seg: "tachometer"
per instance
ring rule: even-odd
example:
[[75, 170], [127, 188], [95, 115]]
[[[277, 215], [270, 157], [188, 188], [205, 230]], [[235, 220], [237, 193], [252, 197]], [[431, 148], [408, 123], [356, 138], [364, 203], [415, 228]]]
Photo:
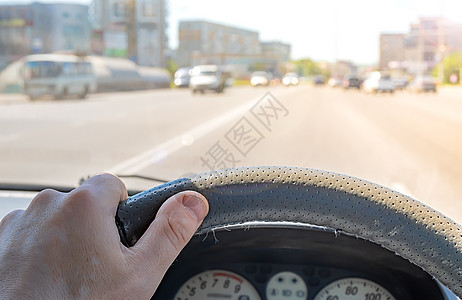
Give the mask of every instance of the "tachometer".
[[313, 300], [354, 300], [358, 299], [365, 300], [396, 300], [385, 288], [374, 282], [366, 279], [358, 278], [346, 278], [335, 281], [328, 285], [319, 292]]
[[206, 299], [224, 299], [247, 300], [261, 300], [260, 296], [252, 284], [247, 280], [241, 276], [235, 273], [223, 270], [210, 270], [198, 274], [192, 277], [183, 284], [176, 294], [174, 300], [181, 300]]

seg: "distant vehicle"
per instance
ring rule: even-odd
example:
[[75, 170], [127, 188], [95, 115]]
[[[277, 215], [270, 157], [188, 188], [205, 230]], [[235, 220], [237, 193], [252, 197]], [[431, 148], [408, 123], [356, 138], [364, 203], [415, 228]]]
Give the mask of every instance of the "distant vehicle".
[[137, 67], [138, 72], [141, 77], [143, 83], [142, 85], [142, 89], [151, 89], [170, 88], [172, 80], [171, 74], [167, 70], [160, 68], [147, 67], [141, 66]]
[[285, 74], [282, 80], [283, 85], [286, 86], [295, 86], [299, 84], [299, 78], [298, 74], [294, 73], [289, 73]]
[[259, 86], [269, 86], [272, 77], [270, 73], [262, 71], [258, 71], [251, 74], [250, 84], [254, 87]]
[[163, 88], [169, 88], [172, 81], [172, 76], [166, 69], [142, 66], [136, 65], [133, 61], [123, 58], [95, 56], [89, 56], [96, 78], [98, 92], [130, 91]]
[[179, 68], [175, 73], [174, 78], [175, 76], [174, 83], [177, 87], [185, 87], [185, 88], [189, 87], [190, 80], [190, 76], [191, 68]]
[[411, 83], [409, 86], [410, 91], [419, 93], [422, 92], [437, 92], [437, 87], [435, 78], [434, 78], [430, 76], [417, 76]]
[[343, 80], [343, 88], [345, 89], [354, 88], [359, 89], [361, 85], [360, 79], [356, 76], [352, 75], [348, 76]]
[[393, 83], [395, 88], [395, 90], [403, 90], [408, 86], [409, 82], [407, 78], [403, 77], [396, 77], [392, 78]]
[[274, 75], [270, 81], [270, 85], [275, 86], [280, 85], [282, 81], [282, 80], [281, 76], [276, 75], [275, 77]]
[[313, 80], [314, 85], [325, 85], [326, 81], [325, 76], [321, 75], [316, 75]]
[[384, 92], [393, 93], [395, 89], [394, 86], [393, 82], [390, 76], [388, 75], [382, 74], [379, 72], [371, 72], [367, 77], [362, 86], [363, 86], [364, 91], [368, 93], [377, 93], [379, 92], [386, 93]]
[[60, 99], [68, 96], [75, 95], [82, 99], [88, 94], [96, 91], [96, 80], [91, 63], [84, 57], [68, 54], [38, 54], [27, 56], [23, 59], [24, 63], [22, 72], [24, 92], [31, 100], [47, 95]]
[[328, 85], [332, 87], [342, 87], [343, 85], [343, 76], [339, 75], [334, 75], [336, 76], [331, 76], [328, 82]]
[[191, 76], [189, 86], [193, 93], [199, 92], [203, 93], [208, 90], [214, 91], [221, 94], [224, 90], [227, 81], [230, 77], [229, 73], [224, 71], [223, 69], [216, 65], [200, 65], [194, 67], [191, 71]]

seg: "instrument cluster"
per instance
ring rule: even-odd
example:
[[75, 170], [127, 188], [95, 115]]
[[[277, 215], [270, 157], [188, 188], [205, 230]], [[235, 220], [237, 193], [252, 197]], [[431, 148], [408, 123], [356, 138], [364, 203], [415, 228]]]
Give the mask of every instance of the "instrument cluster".
[[374, 279], [348, 271], [321, 267], [266, 264], [249, 264], [239, 264], [231, 267], [206, 270], [192, 276], [184, 282], [175, 294], [174, 300], [214, 299], [255, 300], [266, 299], [270, 300], [283, 299], [290, 299], [299, 300], [303, 299], [326, 300], [358, 299], [373, 300], [392, 300], [397, 299], [393, 294]]
[[442, 287], [425, 271], [381, 246], [360, 238], [324, 228], [308, 228], [297, 225], [266, 224], [262, 227], [249, 228], [244, 226], [231, 229], [216, 230], [208, 236], [195, 235], [167, 272], [152, 299], [190, 300], [199, 299], [274, 300], [304, 299], [313, 300], [343, 300], [358, 299], [363, 300], [426, 299], [439, 300], [448, 299], [443, 296]]

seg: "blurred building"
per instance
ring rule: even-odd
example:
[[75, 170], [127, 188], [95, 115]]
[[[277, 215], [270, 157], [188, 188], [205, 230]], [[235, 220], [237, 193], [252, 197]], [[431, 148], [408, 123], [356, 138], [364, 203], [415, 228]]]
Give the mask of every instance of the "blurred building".
[[290, 61], [291, 45], [277, 41], [265, 42], [260, 42], [259, 37], [259, 33], [256, 31], [200, 20], [193, 21], [181, 21], [179, 25], [179, 44], [176, 54], [176, 61], [179, 67], [187, 67], [202, 64], [208, 64], [227, 65], [236, 78], [248, 78], [252, 72], [261, 70], [273, 73], [274, 76], [281, 76], [284, 71], [284, 65]]
[[58, 3], [54, 4], [38, 3], [23, 5], [0, 5], [0, 68], [11, 62], [25, 55], [36, 53], [47, 53], [56, 51], [71, 50], [86, 52], [90, 51], [90, 30], [88, 6], [78, 4]]
[[181, 21], [179, 25], [179, 44], [177, 52], [177, 62], [180, 67], [184, 67], [201, 64], [216, 64], [220, 65], [238, 60], [246, 59], [260, 55], [261, 51], [259, 37], [259, 33], [255, 31], [203, 21]]
[[[138, 64], [144, 66], [166, 67], [167, 63], [166, 52], [168, 48], [167, 27], [166, 17], [167, 11], [165, 0], [94, 0], [92, 4], [93, 15], [92, 20], [93, 31], [92, 34], [92, 47], [93, 53], [103, 55], [115, 57], [125, 57], [129, 58]], [[134, 14], [130, 14], [132, 5], [134, 5]], [[131, 46], [133, 50], [132, 56], [129, 52]], [[134, 30], [129, 29], [133, 26]]]
[[395, 67], [399, 67], [405, 60], [405, 50], [404, 46], [405, 34], [380, 34], [380, 54], [379, 69], [384, 70]]
[[462, 24], [452, 22], [443, 18], [421, 18], [415, 23], [410, 24], [409, 32], [405, 34], [402, 39], [400, 34], [382, 34], [380, 40], [380, 70], [397, 69], [414, 75], [428, 73], [432, 71], [446, 55], [456, 52], [462, 51]]
[[288, 62], [290, 60], [291, 52], [291, 46], [292, 45], [277, 41], [274, 41], [270, 42], [261, 42], [261, 46], [262, 56], [266, 58], [273, 59], [274, 59], [282, 63]]
[[420, 18], [418, 23], [411, 24], [410, 29], [405, 41], [405, 53], [406, 69], [411, 73], [424, 73], [431, 72], [445, 55], [452, 53], [462, 51], [462, 24], [457, 24], [442, 18]]

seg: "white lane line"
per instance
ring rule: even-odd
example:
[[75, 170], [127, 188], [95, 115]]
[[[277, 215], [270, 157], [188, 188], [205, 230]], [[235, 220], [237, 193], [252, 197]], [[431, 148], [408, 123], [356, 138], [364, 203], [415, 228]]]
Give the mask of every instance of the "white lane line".
[[219, 127], [249, 111], [253, 105], [263, 97], [263, 95], [260, 96], [230, 111], [193, 128], [146, 151], [112, 167], [108, 172], [114, 173], [135, 174], [146, 167], [167, 157], [172, 153], [188, 145], [209, 133]]

